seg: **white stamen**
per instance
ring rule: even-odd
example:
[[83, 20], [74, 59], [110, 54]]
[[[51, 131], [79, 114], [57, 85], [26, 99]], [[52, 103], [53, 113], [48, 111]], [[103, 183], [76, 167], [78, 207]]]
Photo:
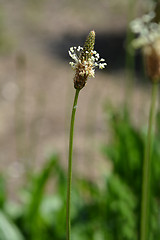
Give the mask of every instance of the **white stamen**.
[[[83, 47], [77, 46], [79, 47], [70, 47], [70, 50], [68, 51], [69, 55], [75, 62], [71, 62], [69, 63], [74, 71], [75, 70], [80, 66], [81, 68], [79, 75], [83, 76], [88, 75], [90, 77], [95, 77], [95, 68], [98, 67], [100, 68], [98, 69], [103, 69], [108, 64], [104, 63], [105, 59], [101, 58], [99, 61], [99, 57], [100, 59], [99, 53], [98, 53], [94, 50], [91, 51], [91, 56], [87, 61], [83, 59], [79, 59], [80, 57], [80, 53], [82, 49], [83, 51]], [[89, 54], [89, 52], [87, 51], [84, 53]]]

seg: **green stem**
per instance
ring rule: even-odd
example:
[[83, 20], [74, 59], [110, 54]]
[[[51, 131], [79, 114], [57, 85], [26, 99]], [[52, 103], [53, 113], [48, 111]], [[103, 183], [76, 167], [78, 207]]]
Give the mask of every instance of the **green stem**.
[[140, 233], [140, 240], [146, 240], [150, 238], [148, 238], [149, 230], [149, 215], [150, 195], [150, 189], [151, 161], [151, 156], [153, 136], [154, 121], [156, 109], [156, 101], [158, 89], [158, 85], [157, 83], [153, 83], [152, 86], [152, 94], [150, 110], [149, 119], [147, 136], [145, 150], [143, 166], [142, 185], [142, 193], [141, 210], [141, 214]]
[[71, 193], [72, 175], [72, 159], [73, 145], [73, 141], [74, 125], [75, 115], [77, 104], [79, 92], [81, 90], [76, 89], [76, 91], [73, 105], [71, 118], [70, 129], [69, 147], [68, 165], [68, 174], [67, 191], [67, 197], [66, 214], [66, 240], [70, 240], [71, 230], [70, 217]]

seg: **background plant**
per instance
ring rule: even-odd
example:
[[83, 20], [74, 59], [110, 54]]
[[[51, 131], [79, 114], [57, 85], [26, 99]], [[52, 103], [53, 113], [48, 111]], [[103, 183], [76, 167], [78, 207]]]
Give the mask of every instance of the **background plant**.
[[[128, 189], [128, 195], [130, 195], [130, 202], [128, 196], [128, 204], [130, 204], [130, 210], [132, 205], [132, 211], [130, 211], [130, 221], [126, 221], [125, 227], [130, 226], [130, 231], [128, 231], [128, 238], [119, 228], [119, 224], [116, 224], [117, 218], [113, 219], [113, 226], [117, 226], [115, 232], [117, 232], [117, 238], [122, 234], [121, 239], [138, 239], [140, 229], [139, 228], [140, 215], [141, 201], [141, 191], [142, 161], [144, 152], [145, 140], [145, 133], [134, 127], [129, 116], [129, 113], [124, 110], [117, 113], [111, 107], [110, 122], [112, 124], [113, 134], [113, 139], [111, 144], [103, 148], [103, 152], [112, 160], [114, 169], [112, 175], [118, 177], [119, 181], [126, 185]], [[152, 176], [151, 197], [150, 232], [150, 239], [154, 239], [154, 238], [159, 236], [159, 214], [158, 214], [160, 206], [159, 205], [159, 195], [157, 191], [159, 187], [156, 182], [157, 182], [160, 171], [160, 164], [159, 145], [158, 136], [159, 134], [157, 130], [156, 135], [155, 144], [153, 151], [153, 159], [151, 168]], [[115, 196], [113, 196], [110, 204], [115, 201], [119, 204], [120, 202], [114, 199]], [[117, 191], [123, 195], [119, 188], [117, 183]], [[159, 116], [157, 119], [157, 124], [159, 124]], [[127, 189], [122, 191], [127, 193]], [[115, 184], [111, 182], [110, 185]], [[123, 209], [122, 213], [126, 211]], [[114, 212], [112, 209], [112, 215]], [[132, 224], [129, 224], [131, 220]]]
[[[112, 132], [110, 143], [102, 145], [102, 151], [107, 160], [109, 159], [113, 165], [113, 169], [110, 174], [101, 176], [101, 185], [97, 184], [93, 181], [86, 178], [81, 178], [73, 173], [74, 180], [72, 188], [72, 201], [73, 201], [71, 218], [72, 226], [72, 237], [76, 239], [96, 240], [94, 239], [125, 240], [138, 239], [139, 231], [140, 206], [141, 194], [140, 181], [141, 183], [142, 160], [144, 149], [144, 141], [146, 134], [146, 130], [135, 127], [130, 118], [130, 113], [123, 109], [118, 110], [112, 106], [107, 104], [106, 112]], [[52, 238], [59, 240], [65, 239], [65, 205], [66, 173], [60, 164], [59, 157], [53, 154], [46, 162], [38, 172], [34, 172], [30, 179], [19, 192], [19, 201], [14, 202], [9, 199], [6, 192], [7, 186], [5, 182], [5, 177], [1, 175], [0, 182], [0, 220], [4, 223], [0, 225], [1, 236], [3, 240], [15, 239], [34, 239], [32, 240], [41, 239], [49, 240]], [[152, 176], [151, 222], [151, 230], [150, 239], [159, 239], [160, 235], [159, 217], [160, 205], [160, 187], [159, 183], [160, 167], [160, 133], [159, 129], [160, 123], [160, 114], [158, 112], [156, 138], [153, 152], [152, 171]]]

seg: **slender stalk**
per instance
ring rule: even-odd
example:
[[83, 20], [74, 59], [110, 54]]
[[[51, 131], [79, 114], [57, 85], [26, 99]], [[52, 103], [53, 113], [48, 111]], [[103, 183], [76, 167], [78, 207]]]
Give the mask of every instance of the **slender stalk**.
[[149, 236], [149, 215], [150, 195], [150, 189], [151, 169], [151, 156], [152, 148], [153, 134], [152, 136], [154, 125], [154, 121], [156, 109], [156, 101], [158, 89], [158, 85], [157, 83], [153, 83], [152, 86], [152, 93], [150, 111], [149, 116], [148, 129], [146, 142], [144, 158], [143, 166], [142, 185], [142, 193], [141, 210], [141, 214], [140, 233], [140, 240], [145, 240], [149, 239], [148, 234]]
[[71, 193], [72, 175], [72, 158], [73, 146], [73, 142], [74, 124], [76, 108], [79, 94], [79, 91], [81, 90], [76, 89], [74, 101], [72, 111], [70, 127], [70, 131], [69, 146], [68, 166], [68, 174], [67, 191], [67, 197], [66, 214], [66, 240], [70, 240], [71, 238], [71, 231], [70, 214], [71, 197]]

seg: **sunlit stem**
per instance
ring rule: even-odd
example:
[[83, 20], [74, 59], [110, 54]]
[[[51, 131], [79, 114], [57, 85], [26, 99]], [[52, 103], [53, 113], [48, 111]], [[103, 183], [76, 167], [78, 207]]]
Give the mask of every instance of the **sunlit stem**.
[[80, 90], [76, 90], [73, 106], [72, 111], [70, 127], [70, 131], [69, 146], [68, 166], [68, 174], [67, 191], [67, 197], [66, 214], [66, 240], [70, 240], [71, 238], [71, 222], [70, 217], [71, 199], [71, 195], [72, 177], [72, 162], [73, 144], [73, 139], [74, 127], [75, 115], [77, 104], [79, 93]]

